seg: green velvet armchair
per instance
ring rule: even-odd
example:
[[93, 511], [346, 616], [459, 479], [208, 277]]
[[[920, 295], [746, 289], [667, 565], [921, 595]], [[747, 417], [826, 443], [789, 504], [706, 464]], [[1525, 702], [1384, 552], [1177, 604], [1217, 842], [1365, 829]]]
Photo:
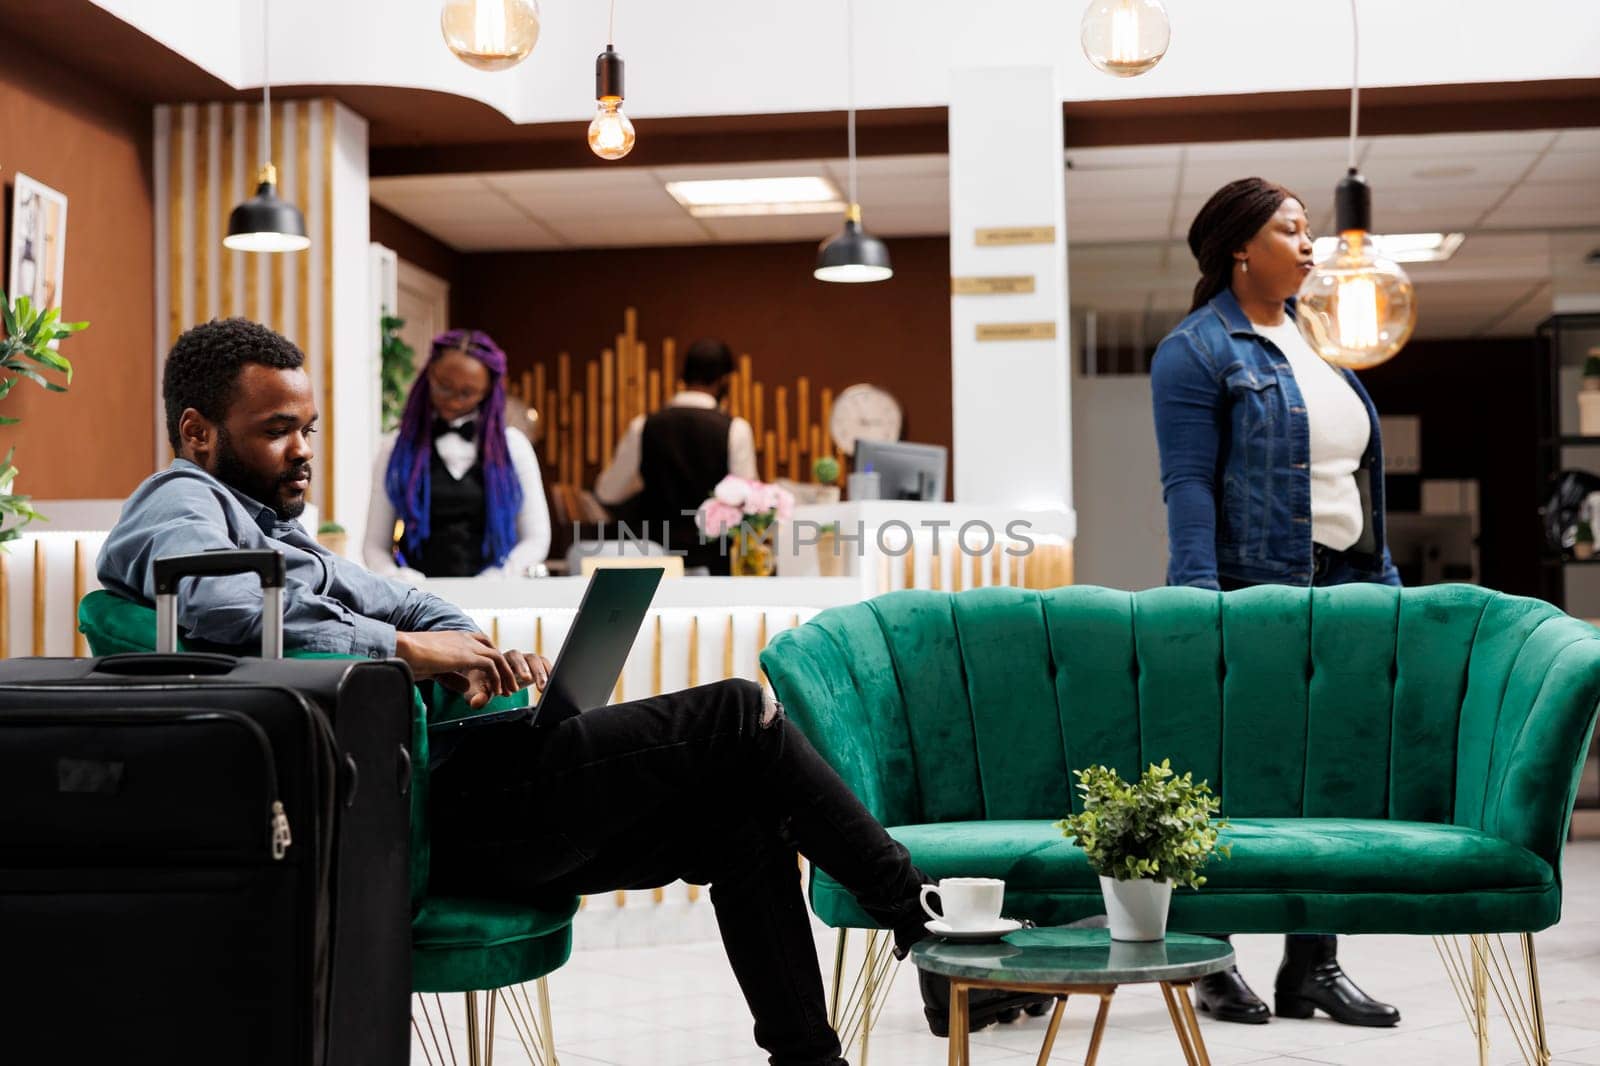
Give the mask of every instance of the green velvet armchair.
[[[1600, 694], [1600, 632], [1545, 603], [1464, 585], [1404, 589], [1353, 584], [1324, 589], [1265, 586], [1225, 594], [1184, 587], [1128, 592], [1079, 585], [1047, 591], [989, 588], [953, 594], [911, 590], [828, 611], [777, 637], [760, 658], [776, 694], [819, 750], [928, 874], [1004, 877], [1008, 915], [1057, 925], [1103, 912], [1098, 884], [1081, 851], [1050, 824], [1080, 804], [1070, 771], [1101, 762], [1129, 777], [1162, 758], [1209, 781], [1221, 799], [1233, 856], [1210, 864], [1204, 889], [1174, 893], [1169, 926], [1184, 931], [1465, 934], [1466, 949], [1442, 940], [1441, 955], [1468, 989], [1483, 991], [1500, 933], [1520, 934], [1524, 956], [1504, 991], [1526, 1001], [1529, 1045], [1545, 1050], [1532, 934], [1555, 923], [1561, 908], [1561, 854]], [[811, 905], [824, 922], [843, 932], [874, 925], [836, 881], [814, 872]], [[1483, 1030], [1483, 995], [1468, 1018]]]
[[[430, 853], [427, 813], [427, 720], [436, 715], [460, 713], [460, 708], [430, 708], [419, 690], [413, 699], [413, 759], [419, 770], [413, 780], [411, 828], [412, 953], [413, 1029], [426, 1062], [456, 1060], [454, 1044], [445, 1031], [446, 1013], [440, 994], [464, 993], [468, 1063], [491, 1062], [495, 1020], [503, 1011], [530, 1062], [557, 1066], [546, 977], [569, 959], [578, 899], [550, 907], [427, 895]], [[78, 606], [79, 627], [95, 656], [153, 651], [156, 619], [154, 610], [99, 589], [86, 595]], [[519, 705], [526, 692], [491, 704], [494, 709]], [[534, 984], [533, 998], [524, 985]]]

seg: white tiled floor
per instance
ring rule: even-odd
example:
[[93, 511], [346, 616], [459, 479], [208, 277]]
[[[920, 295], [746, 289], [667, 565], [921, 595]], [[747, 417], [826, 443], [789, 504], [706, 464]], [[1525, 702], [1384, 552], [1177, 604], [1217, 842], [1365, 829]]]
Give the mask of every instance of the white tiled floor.
[[[691, 943], [647, 948], [582, 948], [550, 981], [558, 1051], [562, 1066], [689, 1066], [700, 1063], [759, 1064], [767, 1060], [752, 1040], [750, 1018], [721, 951], [698, 913], [689, 919], [695, 938]], [[1400, 1007], [1404, 1021], [1392, 1031], [1342, 1027], [1322, 1017], [1307, 1021], [1276, 1019], [1264, 1027], [1201, 1022], [1214, 1066], [1323, 1063], [1356, 1066], [1469, 1066], [1477, 1053], [1430, 937], [1373, 936], [1344, 938], [1340, 952], [1347, 969], [1367, 991]], [[1568, 846], [1563, 922], [1537, 937], [1550, 1041], [1557, 1064], [1600, 1064], [1600, 842]], [[1157, 992], [1135, 985], [1117, 993], [1099, 1060], [1103, 1065], [1184, 1062]], [[946, 1044], [927, 1033], [913, 973], [900, 972], [871, 1042], [870, 1066], [906, 1066], [946, 1062]], [[1046, 1019], [1026, 1019], [980, 1031], [972, 1037], [974, 1066], [1023, 1066], [1036, 1060]], [[1269, 1000], [1282, 939], [1248, 935], [1235, 940], [1244, 973]], [[1051, 1062], [1082, 1063], [1094, 1007], [1088, 1001], [1070, 1006]], [[1503, 1065], [1522, 1061], [1491, 996], [1491, 1015], [1496, 1017], [1491, 1061]], [[496, 1062], [521, 1063], [521, 1049], [506, 1029], [496, 1033]], [[825, 973], [832, 957], [832, 932], [818, 928], [818, 945]], [[453, 1044], [463, 1049], [458, 997], [451, 997]], [[578, 922], [610, 920], [584, 912]], [[579, 942], [604, 939], [585, 935], [580, 924]]]

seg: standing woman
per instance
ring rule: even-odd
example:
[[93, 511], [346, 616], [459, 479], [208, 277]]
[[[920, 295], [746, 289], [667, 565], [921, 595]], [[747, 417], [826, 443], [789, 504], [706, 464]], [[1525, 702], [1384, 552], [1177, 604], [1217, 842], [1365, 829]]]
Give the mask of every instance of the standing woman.
[[[1168, 584], [1228, 590], [1266, 583], [1321, 586], [1353, 582], [1400, 583], [1384, 542], [1382, 453], [1377, 413], [1359, 379], [1319, 358], [1297, 330], [1293, 299], [1312, 264], [1312, 240], [1303, 203], [1285, 188], [1259, 178], [1246, 178], [1221, 187], [1196, 214], [1187, 239], [1201, 272], [1190, 314], [1157, 347], [1152, 368], [1153, 406], [1169, 535]], [[1400, 1020], [1397, 1009], [1369, 998], [1340, 969], [1334, 935], [1289, 935], [1276, 982], [1276, 1011], [1280, 1016], [1306, 1018], [1317, 1008], [1346, 1025], [1391, 1026]], [[1197, 982], [1199, 1006], [1221, 1020], [1265, 1024], [1269, 1011], [1235, 968]]]
[[[505, 353], [482, 331], [451, 330], [433, 339], [429, 360], [412, 386], [398, 431], [384, 440], [377, 459], [364, 550], [366, 564], [372, 571], [414, 581], [426, 577], [523, 576], [544, 562], [550, 543], [550, 522], [538, 464], [527, 436], [506, 426]], [[393, 541], [396, 518], [404, 522], [402, 539]]]

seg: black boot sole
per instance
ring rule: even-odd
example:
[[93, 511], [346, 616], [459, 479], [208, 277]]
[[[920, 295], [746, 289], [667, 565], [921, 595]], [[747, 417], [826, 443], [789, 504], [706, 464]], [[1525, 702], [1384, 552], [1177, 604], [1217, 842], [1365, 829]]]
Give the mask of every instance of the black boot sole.
[[[1023, 1011], [1034, 1017], [1042, 1016], [1054, 1004], [1054, 997], [1019, 997], [987, 1005], [969, 1013], [969, 1032], [976, 1032], [998, 1022], [1006, 1023], [1015, 1022]], [[948, 1012], [936, 1012], [925, 1005], [924, 1014], [931, 1033], [936, 1037], [947, 1038], [949, 1034]]]
[[1321, 1010], [1333, 1020], [1341, 1024], [1372, 1028], [1387, 1028], [1396, 1026], [1400, 1020], [1398, 1016], [1370, 1018], [1354, 1015], [1343, 1014], [1330, 1009], [1321, 1003], [1305, 997], [1277, 994], [1274, 1001], [1274, 1014], [1283, 1018], [1302, 1020], [1312, 1018], [1316, 1010]]
[[1270, 1015], [1263, 1011], [1246, 1015], [1223, 1011], [1219, 1012], [1215, 1011], [1207, 1004], [1202, 1001], [1197, 1004], [1197, 1009], [1202, 1013], [1209, 1015], [1216, 1021], [1238, 1024], [1257, 1025], [1267, 1024], [1270, 1020]]

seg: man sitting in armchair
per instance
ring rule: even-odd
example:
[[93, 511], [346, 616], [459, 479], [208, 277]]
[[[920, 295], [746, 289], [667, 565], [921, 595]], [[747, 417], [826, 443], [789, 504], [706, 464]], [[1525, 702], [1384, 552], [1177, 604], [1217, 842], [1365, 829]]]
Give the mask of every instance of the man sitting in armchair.
[[[725, 948], [755, 1020], [755, 1038], [777, 1066], [843, 1063], [838, 1038], [827, 1022], [822, 982], [795, 859], [798, 851], [850, 889], [876, 921], [893, 932], [898, 956], [926, 934], [918, 895], [925, 878], [772, 700], [750, 681], [732, 680], [585, 712], [547, 728], [509, 721], [468, 731], [432, 772], [433, 882], [442, 890], [477, 896], [567, 896], [663, 885], [679, 879], [708, 882]], [[493, 697], [544, 685], [550, 665], [540, 656], [499, 650], [461, 610], [428, 593], [373, 574], [323, 549], [297, 522], [309, 492], [317, 409], [303, 354], [287, 339], [256, 323], [230, 318], [198, 326], [181, 335], [164, 364], [163, 391], [169, 440], [178, 458], [135, 490], [98, 558], [99, 579], [108, 590], [139, 603], [154, 603], [152, 560], [220, 548], [274, 549], [285, 556], [284, 643], [290, 649], [404, 659], [418, 679], [435, 679], [480, 709]], [[191, 643], [249, 649], [260, 641], [261, 593], [251, 576], [185, 582], [177, 601], [180, 630]], [[973, 1029], [1039, 997], [995, 992], [971, 1005]], [[942, 1029], [948, 1004], [943, 981], [923, 975], [923, 994], [932, 1025]]]

